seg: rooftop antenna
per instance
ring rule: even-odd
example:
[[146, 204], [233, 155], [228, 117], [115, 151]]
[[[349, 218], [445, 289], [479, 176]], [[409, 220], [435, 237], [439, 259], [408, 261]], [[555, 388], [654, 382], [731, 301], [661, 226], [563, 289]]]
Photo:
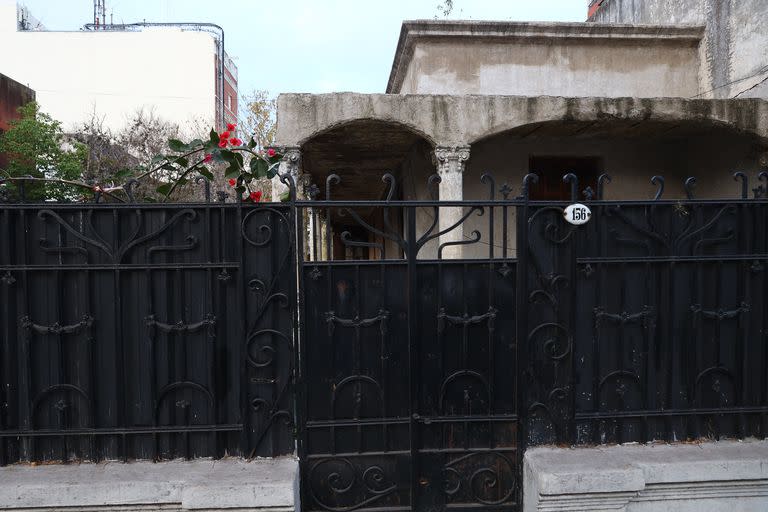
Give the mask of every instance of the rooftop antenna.
[[105, 28], [106, 22], [106, 6], [105, 4], [106, 0], [94, 0], [94, 18], [93, 22], [97, 30], [101, 27], [101, 28]]

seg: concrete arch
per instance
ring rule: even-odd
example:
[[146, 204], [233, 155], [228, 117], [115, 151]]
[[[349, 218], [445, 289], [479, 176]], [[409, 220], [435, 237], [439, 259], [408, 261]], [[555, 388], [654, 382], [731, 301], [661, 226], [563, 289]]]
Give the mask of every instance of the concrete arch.
[[567, 138], [579, 140], [594, 139], [639, 139], [652, 137], [656, 139], [670, 139], [686, 137], [721, 135], [731, 137], [739, 137], [768, 150], [768, 138], [761, 137], [753, 132], [739, 129], [732, 124], [715, 119], [677, 120], [643, 120], [612, 118], [587, 120], [562, 119], [529, 123], [504, 130], [497, 131], [472, 142], [473, 148], [479, 148], [491, 141], [502, 138], [533, 140], [548, 138], [555, 140]]
[[679, 127], [683, 130], [698, 127], [710, 127], [730, 130], [751, 136], [763, 144], [768, 144], [768, 102], [761, 100], [691, 100], [679, 98], [658, 98], [650, 99], [628, 98], [570, 98], [552, 97], [504, 98], [500, 101], [493, 97], [489, 97], [474, 108], [483, 108], [492, 113], [486, 123], [470, 124], [466, 136], [469, 143], [474, 144], [500, 134], [524, 134], [544, 127], [563, 126], [562, 134], [568, 135], [567, 126], [572, 126], [576, 134], [602, 131], [611, 136], [631, 135], [633, 131], [639, 133], [651, 133], [655, 130], [665, 130]]
[[341, 121], [323, 128], [319, 131], [311, 134], [298, 142], [298, 146], [302, 147], [316, 139], [333, 133], [339, 131], [349, 129], [356, 129], [367, 130], [373, 133], [377, 132], [392, 131], [399, 131], [411, 134], [428, 142], [433, 148], [436, 144], [433, 138], [428, 134], [423, 132], [419, 127], [399, 121], [386, 119], [368, 118], [356, 118]]
[[434, 146], [438, 141], [437, 134], [423, 123], [419, 122], [418, 105], [400, 101], [397, 95], [367, 95], [347, 93], [315, 95], [305, 94], [283, 94], [278, 99], [278, 111], [276, 135], [276, 145], [285, 146], [302, 146], [313, 139], [348, 125], [359, 123], [381, 124], [400, 128], [424, 139]]
[[413, 179], [413, 174], [427, 168], [433, 173], [432, 156], [435, 146], [434, 141], [422, 131], [400, 122], [375, 119], [354, 119], [327, 126], [300, 142], [302, 173], [323, 191], [325, 182], [331, 173], [338, 175], [342, 183], [337, 189], [341, 196], [379, 198], [388, 193], [387, 185], [381, 181], [383, 175], [391, 174], [399, 181], [406, 176]]
[[304, 94], [283, 94], [278, 99], [278, 116], [276, 144], [287, 146], [298, 146], [320, 133], [352, 121], [361, 120], [374, 120], [400, 125], [424, 137], [434, 146], [466, 145], [522, 126], [555, 121], [566, 122], [598, 122], [623, 121], [635, 123], [652, 122], [681, 122], [685, 121], [718, 122], [745, 133], [750, 133], [768, 142], [768, 102], [761, 99], [733, 99], [727, 100], [664, 98], [584, 98], [463, 95], [459, 96], [431, 95], [400, 95], [339, 93], [318, 95]]

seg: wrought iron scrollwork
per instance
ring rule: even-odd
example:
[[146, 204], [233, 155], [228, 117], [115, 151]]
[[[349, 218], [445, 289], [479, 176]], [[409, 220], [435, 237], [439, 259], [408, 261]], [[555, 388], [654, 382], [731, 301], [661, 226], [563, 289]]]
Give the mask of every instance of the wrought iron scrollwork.
[[148, 315], [145, 320], [146, 325], [151, 329], [156, 329], [162, 332], [169, 333], [194, 333], [206, 328], [208, 336], [215, 337], [215, 332], [216, 318], [214, 314], [208, 313], [201, 321], [190, 323], [186, 323], [181, 320], [175, 323], [167, 323], [158, 321], [154, 315]]
[[682, 255], [687, 242], [701, 236], [702, 238], [691, 244], [689, 250], [691, 254], [696, 254], [705, 247], [723, 243], [733, 240], [734, 233], [732, 229], [728, 229], [725, 233], [708, 238], [702, 236], [720, 224], [725, 215], [733, 215], [737, 212], [734, 204], [727, 204], [719, 207], [708, 219], [698, 215], [693, 215], [683, 203], [674, 206], [682, 223], [677, 230], [672, 226], [663, 230], [659, 229], [656, 217], [661, 211], [653, 206], [646, 207], [644, 211], [644, 223], [637, 220], [639, 216], [625, 212], [620, 206], [611, 206], [606, 209], [606, 216], [619, 220], [624, 226], [645, 237], [639, 239], [620, 235], [618, 230], [614, 228], [609, 228], [608, 232], [616, 242], [626, 245], [633, 245], [644, 248], [647, 255], [653, 255], [657, 250], [663, 255]]
[[645, 327], [647, 326], [648, 322], [653, 316], [653, 308], [645, 305], [642, 310], [643, 311], [632, 313], [623, 310], [621, 313], [607, 313], [603, 307], [598, 307], [594, 308], [595, 328], [599, 329], [602, 323], [606, 320], [612, 321], [623, 325], [635, 323], [641, 323]]
[[[140, 233], [144, 224], [143, 220], [144, 215], [141, 209], [134, 210], [134, 215], [136, 219], [134, 226], [128, 237], [121, 241], [116, 240], [111, 244], [106, 241], [95, 227], [93, 221], [94, 209], [89, 209], [86, 214], [86, 223], [93, 237], [86, 236], [83, 230], [78, 229], [64, 219], [52, 209], [42, 209], [37, 212], [40, 219], [52, 218], [63, 228], [73, 236], [83, 242], [99, 249], [110, 258], [113, 263], [117, 264], [122, 263], [128, 252], [135, 247], [159, 236], [185, 217], [190, 222], [197, 218], [197, 212], [189, 207], [176, 212], [170, 219], [157, 229], [141, 236]], [[46, 239], [42, 239], [41, 244], [47, 243]]]
[[504, 454], [497, 452], [476, 453], [465, 454], [453, 460], [443, 466], [443, 492], [451, 498], [453, 503], [475, 503], [485, 505], [500, 505], [514, 499], [518, 484], [516, 477], [515, 464]]
[[387, 496], [395, 493], [398, 489], [393, 477], [381, 466], [377, 464], [365, 465], [356, 465], [346, 458], [330, 458], [315, 463], [309, 471], [307, 484], [313, 503], [323, 509], [333, 512], [348, 512], [368, 507], [383, 500]]
[[33, 331], [39, 334], [50, 335], [75, 334], [80, 332], [85, 329], [89, 329], [93, 325], [94, 318], [86, 313], [80, 322], [72, 324], [63, 324], [56, 322], [50, 325], [42, 325], [34, 323], [29, 316], [23, 316], [20, 320], [20, 325], [25, 329], [29, 331]]

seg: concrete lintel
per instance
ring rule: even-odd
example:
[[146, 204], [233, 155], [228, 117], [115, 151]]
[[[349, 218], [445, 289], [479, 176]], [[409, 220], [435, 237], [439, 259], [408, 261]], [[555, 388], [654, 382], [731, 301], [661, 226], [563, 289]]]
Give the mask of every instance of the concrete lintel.
[[596, 510], [616, 510], [652, 512], [665, 510], [694, 511], [727, 510], [734, 512], [768, 509], [768, 441], [728, 441], [715, 443], [664, 445], [632, 445], [568, 449], [564, 448], [537, 448], [526, 451], [524, 466], [525, 511]]
[[68, 507], [91, 509], [143, 510], [148, 506], [153, 510], [207, 510], [236, 509], [261, 510], [273, 512], [293, 511], [298, 464], [295, 458], [284, 457], [273, 459], [258, 459], [249, 462], [237, 459], [213, 460], [123, 463], [115, 462], [94, 464], [90, 463], [63, 465], [14, 465], [0, 468], [0, 509], [58, 509]]
[[413, 95], [333, 93], [329, 94], [281, 94], [278, 99], [276, 145], [300, 146], [319, 134], [357, 120], [374, 120], [401, 126], [405, 129], [421, 136], [433, 145], [467, 145], [490, 136], [537, 123], [595, 123], [637, 125], [644, 123], [666, 123], [671, 126], [681, 123], [696, 123], [704, 125], [721, 125], [758, 138], [768, 144], [768, 101], [760, 99], [728, 99], [724, 100], [669, 98], [583, 98], [545, 96], [459, 95]]

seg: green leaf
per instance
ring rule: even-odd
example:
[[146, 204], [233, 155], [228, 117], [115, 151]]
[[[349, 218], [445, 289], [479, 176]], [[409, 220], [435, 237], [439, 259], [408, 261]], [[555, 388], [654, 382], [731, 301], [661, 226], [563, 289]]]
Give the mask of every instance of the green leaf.
[[268, 170], [268, 164], [262, 159], [257, 157], [253, 157], [250, 161], [250, 169], [255, 177], [266, 177]]
[[157, 187], [156, 190], [161, 195], [165, 196], [169, 194], [173, 185], [172, 183], [166, 183]]
[[252, 137], [250, 137], [249, 142], [248, 140], [247, 147], [250, 149], [252, 149], [256, 147], [256, 142], [254, 138]]
[[219, 151], [219, 154], [222, 160], [226, 162], [231, 164], [235, 164], [236, 162], [235, 153], [232, 152], [228, 150], [223, 149]]
[[225, 171], [225, 178], [231, 178], [240, 176], [240, 174], [241, 168], [234, 164], [230, 164]]
[[217, 132], [213, 129], [212, 128], [209, 135], [210, 139], [209, 138], [210, 143], [217, 144], [219, 143], [219, 136]]
[[290, 200], [290, 191], [286, 191], [281, 194], [280, 193], [279, 200], [282, 202], [286, 202]]
[[203, 166], [200, 166], [198, 169], [199, 174], [200, 174], [210, 181], [211, 181], [215, 178], [213, 174], [210, 170]]
[[188, 148], [193, 149], [204, 145], [204, 142], [200, 139], [195, 139], [188, 143], [187, 146]]
[[266, 175], [269, 179], [273, 178], [278, 174], [279, 170], [279, 162], [271, 165], [268, 169], [266, 173]]
[[183, 142], [177, 139], [168, 139], [168, 145], [171, 150], [177, 152], [183, 152], [188, 151], [188, 145]]
[[179, 157], [174, 160], [174, 163], [184, 168], [188, 167], [189, 164], [187, 159], [182, 157]]

